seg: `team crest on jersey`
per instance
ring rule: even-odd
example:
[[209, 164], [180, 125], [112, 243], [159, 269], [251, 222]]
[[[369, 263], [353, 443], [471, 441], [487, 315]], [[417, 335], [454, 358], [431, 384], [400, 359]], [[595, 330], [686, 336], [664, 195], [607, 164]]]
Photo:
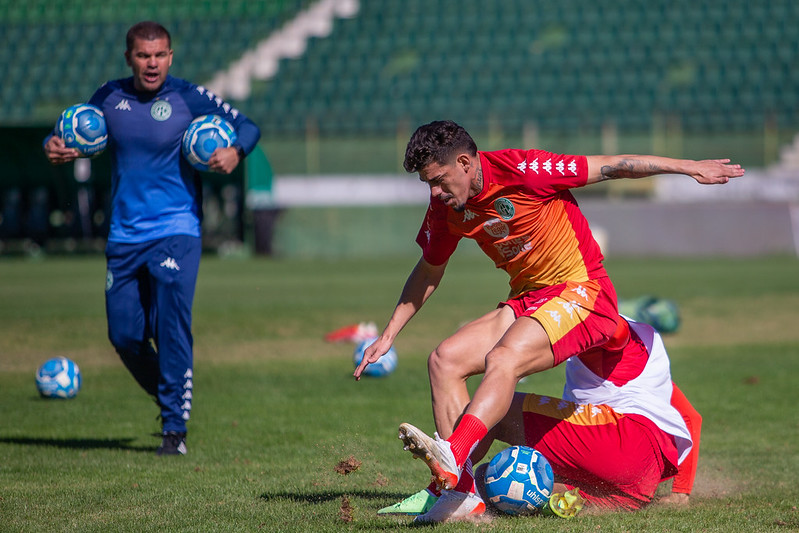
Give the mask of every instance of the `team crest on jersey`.
[[158, 100], [153, 103], [151, 107], [150, 112], [152, 118], [158, 121], [164, 121], [170, 118], [172, 111], [172, 106], [168, 101], [164, 100]]
[[506, 198], [498, 198], [494, 203], [494, 208], [503, 220], [508, 220], [512, 219], [515, 214], [515, 208], [511, 201]]

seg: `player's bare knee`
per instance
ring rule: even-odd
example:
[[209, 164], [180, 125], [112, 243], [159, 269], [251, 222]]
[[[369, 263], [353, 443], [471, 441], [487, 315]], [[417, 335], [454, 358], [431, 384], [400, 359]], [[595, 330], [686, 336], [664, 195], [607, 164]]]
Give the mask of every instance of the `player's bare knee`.
[[435, 376], [458, 378], [463, 371], [462, 367], [459, 367], [457, 359], [450, 356], [446, 350], [441, 351], [440, 346], [432, 352], [428, 358], [428, 369], [430, 377]]
[[511, 348], [502, 346], [497, 346], [488, 353], [485, 358], [486, 368], [486, 374], [490, 371], [493, 373], [502, 373], [513, 377], [519, 379], [528, 375], [545, 370], [553, 366], [552, 355], [544, 351], [540, 351], [520, 352]]

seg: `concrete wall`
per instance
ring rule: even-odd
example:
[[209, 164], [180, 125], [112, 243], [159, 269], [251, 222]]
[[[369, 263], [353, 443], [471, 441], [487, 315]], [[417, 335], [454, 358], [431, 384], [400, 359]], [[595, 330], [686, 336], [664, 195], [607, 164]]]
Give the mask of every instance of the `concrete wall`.
[[604, 242], [604, 249], [607, 255], [642, 256], [751, 256], [773, 254], [799, 254], [799, 204], [771, 202], [665, 203], [627, 200], [622, 202], [602, 201], [584, 201], [579, 204], [599, 239]]

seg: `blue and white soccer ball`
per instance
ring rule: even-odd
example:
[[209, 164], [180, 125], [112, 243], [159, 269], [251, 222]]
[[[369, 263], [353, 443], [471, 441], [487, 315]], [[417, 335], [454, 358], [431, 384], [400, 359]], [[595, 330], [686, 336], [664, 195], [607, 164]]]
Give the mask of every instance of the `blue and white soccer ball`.
[[546, 458], [535, 449], [524, 446], [512, 446], [493, 456], [485, 472], [485, 490], [491, 505], [510, 515], [525, 515], [537, 513], [548, 501], [552, 493], [554, 478], [551, 466]]
[[[364, 370], [363, 375], [374, 377], [383, 377], [389, 375], [396, 369], [398, 361], [397, 353], [393, 346], [375, 362], [366, 366]], [[376, 337], [372, 337], [361, 342], [356, 346], [353, 357], [355, 367], [358, 366], [363, 358], [365, 349], [369, 347], [376, 339]]]
[[100, 154], [107, 146], [108, 138], [106, 121], [103, 113], [98, 107], [88, 104], [76, 104], [63, 111], [56, 124], [56, 133], [64, 142], [66, 147], [77, 149], [83, 157], [92, 157]]
[[208, 163], [215, 149], [229, 147], [237, 141], [237, 135], [233, 126], [228, 121], [217, 115], [204, 115], [194, 119], [184, 133], [182, 141], [182, 152], [187, 161], [195, 168], [202, 171], [209, 171]]
[[42, 397], [51, 398], [72, 398], [79, 392], [81, 385], [81, 376], [79, 368], [77, 364], [71, 360], [64, 357], [56, 357], [48, 360], [39, 367], [36, 374], [36, 383], [38, 391]]

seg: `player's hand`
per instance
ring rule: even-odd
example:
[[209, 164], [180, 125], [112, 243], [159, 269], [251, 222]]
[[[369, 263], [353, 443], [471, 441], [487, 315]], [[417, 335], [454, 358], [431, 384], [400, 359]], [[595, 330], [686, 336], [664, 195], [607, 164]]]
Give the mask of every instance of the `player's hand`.
[[727, 183], [729, 179], [739, 177], [744, 175], [745, 171], [739, 164], [730, 164], [730, 159], [719, 159], [715, 160], [704, 160], [696, 162], [690, 175], [700, 184], [722, 184]]
[[54, 135], [44, 144], [44, 151], [47, 158], [51, 164], [57, 165], [67, 163], [73, 161], [79, 157], [80, 153], [75, 149], [66, 147], [64, 141], [59, 137]]
[[392, 345], [392, 340], [380, 336], [373, 343], [364, 350], [363, 358], [353, 374], [356, 380], [360, 380], [362, 374], [367, 365], [375, 362], [383, 355], [388, 352]]
[[238, 150], [234, 147], [227, 147], [225, 148], [217, 148], [212, 155], [208, 162], [209, 170], [223, 174], [230, 174], [236, 168], [240, 161]]

